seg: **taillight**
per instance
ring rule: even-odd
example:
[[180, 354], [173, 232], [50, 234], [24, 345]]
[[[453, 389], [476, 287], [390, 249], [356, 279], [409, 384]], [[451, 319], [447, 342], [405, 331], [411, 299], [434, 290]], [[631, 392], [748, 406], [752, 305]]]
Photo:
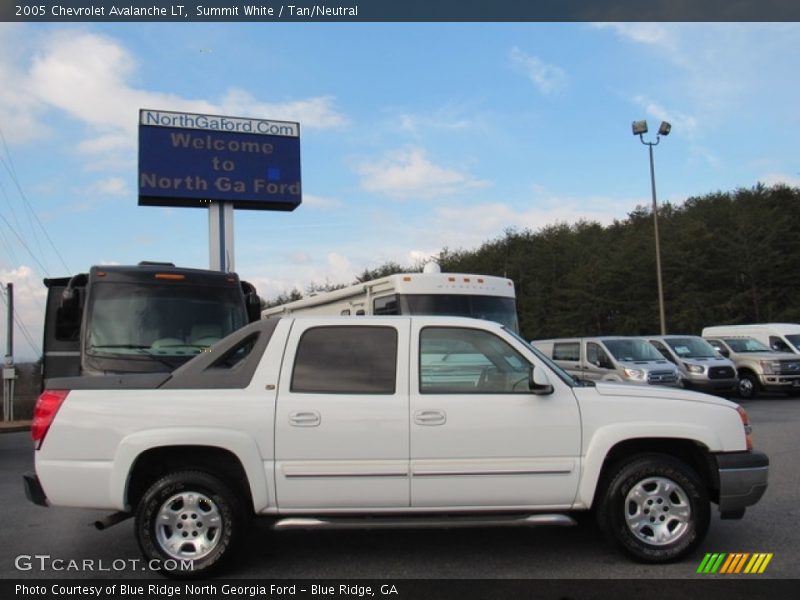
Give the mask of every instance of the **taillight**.
[[31, 434], [37, 450], [41, 447], [43, 441], [53, 421], [58, 410], [68, 394], [69, 390], [45, 390], [39, 397], [35, 406], [31, 429]]
[[744, 430], [746, 440], [746, 444], [747, 450], [753, 450], [752, 429], [749, 424], [748, 416], [744, 408], [737, 406], [737, 411], [741, 419]]

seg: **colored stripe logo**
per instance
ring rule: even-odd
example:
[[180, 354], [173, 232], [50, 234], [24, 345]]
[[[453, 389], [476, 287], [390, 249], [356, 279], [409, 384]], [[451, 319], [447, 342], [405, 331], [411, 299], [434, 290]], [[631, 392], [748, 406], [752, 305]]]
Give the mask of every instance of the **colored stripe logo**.
[[762, 574], [773, 557], [773, 553], [706, 553], [696, 572], [702, 574]]

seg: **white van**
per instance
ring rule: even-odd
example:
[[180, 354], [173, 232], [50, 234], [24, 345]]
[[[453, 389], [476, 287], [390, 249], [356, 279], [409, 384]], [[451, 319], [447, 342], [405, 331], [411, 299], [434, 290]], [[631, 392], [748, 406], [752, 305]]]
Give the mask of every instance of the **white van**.
[[682, 385], [687, 388], [714, 393], [722, 394], [736, 392], [738, 385], [737, 371], [732, 361], [723, 357], [706, 341], [699, 336], [685, 335], [668, 335], [664, 336], [650, 336], [646, 338], [665, 358], [677, 366], [682, 375]]
[[574, 377], [581, 380], [621, 382], [625, 383], [679, 386], [681, 381], [680, 374], [676, 366], [667, 360], [645, 339], [636, 337], [610, 336], [606, 337], [549, 339], [545, 340], [535, 340], [531, 343]]
[[762, 324], [724, 325], [703, 328], [702, 336], [708, 338], [720, 337], [743, 336], [755, 338], [774, 351], [786, 352], [800, 354], [800, 324], [786, 323], [766, 323]]

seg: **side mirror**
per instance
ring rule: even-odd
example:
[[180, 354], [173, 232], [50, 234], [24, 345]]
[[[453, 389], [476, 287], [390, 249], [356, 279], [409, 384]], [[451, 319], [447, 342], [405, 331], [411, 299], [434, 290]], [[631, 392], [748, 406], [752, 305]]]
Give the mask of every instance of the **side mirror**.
[[541, 369], [537, 369], [531, 364], [529, 371], [528, 384], [530, 391], [536, 395], [548, 395], [554, 393], [554, 388], [550, 383], [545, 372]]
[[245, 299], [246, 307], [248, 318], [250, 323], [260, 320], [261, 316], [261, 298], [254, 292], [246, 294]]
[[717, 351], [721, 356], [725, 358], [729, 358], [730, 356], [730, 352], [726, 349], [718, 349]]

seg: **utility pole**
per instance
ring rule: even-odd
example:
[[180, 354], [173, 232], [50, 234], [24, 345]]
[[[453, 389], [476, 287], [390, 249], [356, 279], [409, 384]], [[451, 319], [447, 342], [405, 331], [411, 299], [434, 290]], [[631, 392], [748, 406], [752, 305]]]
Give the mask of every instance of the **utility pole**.
[[7, 340], [5, 360], [3, 371], [3, 417], [4, 421], [14, 421], [14, 385], [16, 378], [16, 371], [14, 367], [13, 356], [13, 284], [9, 282], [6, 287], [7, 293], [7, 301], [6, 303], [8, 311], [7, 322]]

